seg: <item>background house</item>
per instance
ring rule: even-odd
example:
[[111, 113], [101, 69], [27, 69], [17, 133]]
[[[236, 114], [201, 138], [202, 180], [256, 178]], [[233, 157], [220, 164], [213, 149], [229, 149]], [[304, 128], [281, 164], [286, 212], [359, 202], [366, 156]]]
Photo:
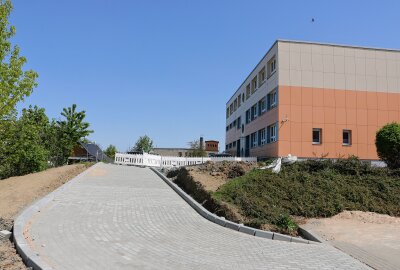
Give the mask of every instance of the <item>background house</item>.
[[86, 143], [80, 142], [79, 144], [75, 146], [71, 155], [68, 159], [68, 163], [74, 163], [84, 161], [82, 162], [89, 161], [93, 161], [95, 162], [100, 161], [109, 162], [113, 162], [113, 160], [106, 155], [100, 148], [99, 146], [94, 143]]

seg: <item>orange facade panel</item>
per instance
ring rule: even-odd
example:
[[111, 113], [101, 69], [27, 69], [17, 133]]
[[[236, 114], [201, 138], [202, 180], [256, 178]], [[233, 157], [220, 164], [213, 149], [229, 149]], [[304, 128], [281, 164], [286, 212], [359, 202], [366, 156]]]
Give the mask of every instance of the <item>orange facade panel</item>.
[[[384, 125], [393, 121], [400, 122], [400, 94], [379, 92], [374, 92], [301, 87], [279, 86], [279, 121], [278, 156], [285, 156], [290, 154], [302, 157], [326, 157], [331, 158], [346, 157], [350, 155], [355, 155], [362, 159], [378, 159], [375, 146], [375, 135], [378, 129]], [[321, 144], [313, 144], [312, 131], [316, 128], [321, 129]], [[344, 144], [343, 131], [348, 131], [350, 141], [349, 145]]]

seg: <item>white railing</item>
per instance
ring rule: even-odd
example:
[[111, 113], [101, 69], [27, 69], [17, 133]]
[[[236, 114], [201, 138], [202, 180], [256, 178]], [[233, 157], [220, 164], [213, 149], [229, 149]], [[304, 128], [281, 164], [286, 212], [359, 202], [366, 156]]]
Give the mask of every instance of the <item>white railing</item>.
[[123, 165], [133, 165], [155, 167], [177, 167], [195, 165], [204, 163], [208, 161], [218, 162], [225, 161], [237, 161], [256, 162], [258, 158], [254, 157], [183, 157], [163, 156], [148, 154], [147, 153], [141, 154], [130, 154], [116, 153], [115, 158], [115, 163]]

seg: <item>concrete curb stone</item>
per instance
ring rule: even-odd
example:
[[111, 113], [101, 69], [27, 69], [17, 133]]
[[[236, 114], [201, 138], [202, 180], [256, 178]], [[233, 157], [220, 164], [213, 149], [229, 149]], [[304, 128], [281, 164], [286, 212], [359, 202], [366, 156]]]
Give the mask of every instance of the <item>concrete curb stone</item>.
[[304, 227], [300, 226], [299, 225], [299, 230], [301, 235], [302, 235], [306, 238], [312, 241], [319, 243], [323, 243], [326, 241], [320, 237], [312, 231], [310, 230], [306, 230]]
[[271, 239], [272, 241], [274, 233], [269, 231], [265, 231], [257, 230], [255, 232], [255, 236], [264, 238]]

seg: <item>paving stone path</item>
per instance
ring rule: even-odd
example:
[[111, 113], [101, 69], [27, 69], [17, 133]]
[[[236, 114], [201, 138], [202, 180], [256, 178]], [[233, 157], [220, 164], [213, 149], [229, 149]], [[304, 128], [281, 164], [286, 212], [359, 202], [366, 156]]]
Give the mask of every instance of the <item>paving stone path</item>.
[[33, 217], [28, 223], [26, 236], [30, 236], [29, 245], [47, 265], [55, 269], [368, 269], [365, 265], [331, 246], [324, 244], [298, 244], [259, 238], [231, 230], [210, 222], [202, 217], [194, 210], [150, 169], [115, 165], [98, 164], [82, 177], [73, 180]]

